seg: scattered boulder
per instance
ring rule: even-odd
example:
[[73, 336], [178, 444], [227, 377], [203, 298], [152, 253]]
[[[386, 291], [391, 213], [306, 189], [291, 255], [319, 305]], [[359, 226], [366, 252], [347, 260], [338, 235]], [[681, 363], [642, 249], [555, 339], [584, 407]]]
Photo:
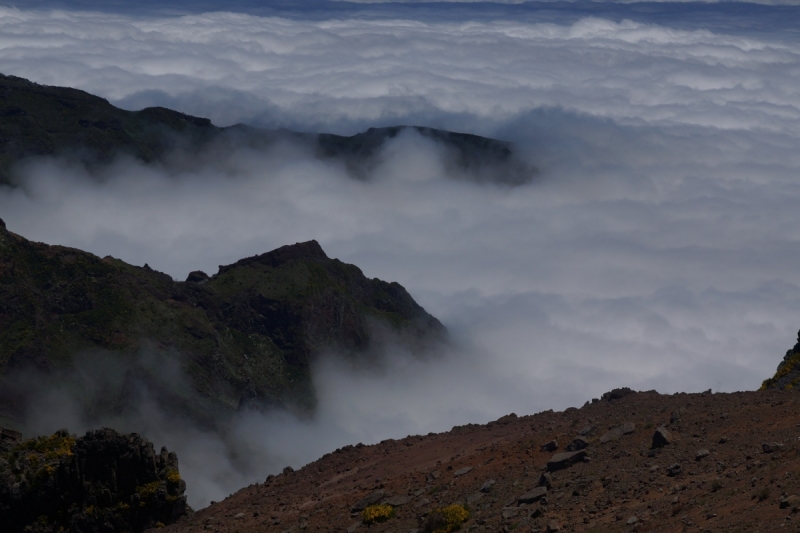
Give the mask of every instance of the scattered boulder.
[[487, 493], [491, 491], [492, 486], [496, 484], [496, 480], [492, 479], [489, 479], [480, 487], [479, 492], [483, 493]]
[[551, 521], [547, 523], [546, 529], [546, 533], [553, 533], [557, 532], [561, 530], [561, 528], [558, 523], [554, 521]]
[[682, 407], [672, 412], [670, 420], [670, 424], [674, 424], [679, 421], [686, 412], [686, 408]]
[[706, 449], [701, 449], [696, 452], [695, 457], [695, 461], [699, 461], [710, 455], [710, 451]]
[[539, 486], [524, 494], [517, 499], [517, 503], [520, 505], [525, 504], [531, 504], [536, 502], [547, 495], [547, 486]]
[[438, 471], [435, 470], [427, 474], [426, 479], [429, 483], [430, 482], [434, 481], [439, 478], [440, 474]]
[[656, 449], [664, 447], [672, 442], [672, 438], [671, 434], [665, 427], [661, 426], [655, 430], [652, 440], [651, 449]]
[[769, 443], [762, 443], [762, 449], [764, 453], [769, 454], [784, 450], [784, 444], [776, 442]]
[[579, 462], [583, 461], [587, 454], [585, 450], [579, 450], [581, 451], [559, 453], [551, 457], [547, 464], [547, 470], [551, 472], [567, 468]]
[[552, 452], [557, 450], [558, 448], [558, 444], [557, 440], [552, 440], [540, 446], [540, 451], [545, 452]]
[[632, 434], [635, 430], [635, 424], [632, 422], [626, 422], [626, 423], [607, 432], [599, 438], [601, 444], [620, 439], [623, 435]]
[[464, 475], [468, 473], [473, 470], [473, 467], [469, 466], [468, 467], [464, 467], [459, 469], [454, 472], [454, 477], [459, 477]]
[[800, 497], [796, 495], [791, 495], [784, 497], [780, 500], [779, 507], [781, 509], [790, 509], [794, 512], [800, 511]]
[[682, 469], [681, 465], [677, 463], [674, 463], [667, 467], [667, 475], [671, 477], [675, 477], [681, 473]]
[[627, 525], [633, 525], [639, 522], [639, 521], [638, 517], [634, 515], [629, 518], [628, 519], [626, 522]]
[[587, 448], [588, 444], [587, 440], [582, 437], [576, 437], [566, 446], [565, 451], [569, 452], [582, 450]]
[[595, 432], [596, 426], [592, 425], [588, 425], [586, 426], [580, 430], [578, 434], [583, 437], [589, 436]]
[[383, 503], [392, 507], [400, 507], [407, 504], [411, 501], [411, 497], [407, 495], [396, 495], [385, 500]]
[[540, 486], [551, 487], [552, 485], [552, 477], [550, 473], [549, 472], [545, 472], [540, 475], [537, 485]]
[[386, 491], [380, 490], [376, 490], [364, 498], [355, 503], [351, 508], [351, 513], [357, 513], [363, 511], [367, 507], [379, 503], [384, 497]]

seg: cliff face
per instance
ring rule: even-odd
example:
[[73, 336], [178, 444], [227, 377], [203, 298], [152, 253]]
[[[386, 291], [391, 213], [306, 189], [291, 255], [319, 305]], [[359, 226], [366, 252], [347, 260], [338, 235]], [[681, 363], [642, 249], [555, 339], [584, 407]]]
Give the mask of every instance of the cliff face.
[[159, 454], [155, 453], [152, 443], [136, 434], [122, 435], [110, 429], [89, 432], [79, 439], [64, 430], [49, 436], [23, 441], [18, 438], [4, 438], [0, 444], [0, 523], [4, 532], [51, 533], [96, 533], [114, 531], [140, 532], [150, 527], [167, 525], [190, 512], [184, 495], [185, 483], [180, 477], [177, 456], [163, 448]]
[[776, 389], [791, 390], [800, 383], [800, 332], [798, 332], [798, 341], [793, 348], [787, 351], [783, 359], [779, 365], [774, 376], [766, 380], [762, 383], [761, 390], [770, 389]]
[[[130, 265], [110, 257], [100, 258], [80, 250], [31, 242], [0, 227], [0, 377], [0, 410], [11, 416], [24, 412], [28, 383], [11, 377], [33, 370], [45, 376], [58, 376], [74, 367], [75, 354], [93, 354], [93, 364], [107, 374], [119, 373], [117, 386], [112, 390], [102, 389], [92, 403], [96, 411], [124, 409], [132, 392], [143, 386], [169, 410], [210, 424], [220, 415], [247, 405], [255, 406], [296, 404], [313, 409], [314, 397], [310, 374], [311, 359], [329, 348], [354, 357], [368, 357], [385, 331], [414, 350], [426, 343], [442, 340], [447, 333], [439, 321], [424, 311], [399, 284], [366, 278], [357, 267], [328, 257], [315, 240], [288, 246], [223, 267], [213, 276], [194, 271], [184, 283], [149, 268]], [[190, 382], [181, 384], [169, 370], [175, 369]], [[150, 354], [151, 365], [138, 364], [143, 354]]]

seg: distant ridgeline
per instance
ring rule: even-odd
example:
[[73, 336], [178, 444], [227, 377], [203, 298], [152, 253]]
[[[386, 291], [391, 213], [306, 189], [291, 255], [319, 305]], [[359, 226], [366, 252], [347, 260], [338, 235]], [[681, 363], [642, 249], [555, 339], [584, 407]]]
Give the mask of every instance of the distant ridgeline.
[[227, 414], [246, 406], [262, 407], [276, 404], [310, 411], [316, 405], [309, 367], [314, 357], [329, 349], [366, 359], [388, 338], [414, 351], [447, 338], [441, 323], [418, 305], [400, 284], [366, 278], [358, 267], [328, 258], [316, 241], [295, 244], [220, 267], [215, 276], [193, 271], [183, 283], [147, 267], [137, 267], [111, 257], [101, 258], [76, 249], [35, 243], [8, 231], [0, 220], [0, 418], [20, 420], [29, 403], [35, 401], [39, 389], [56, 387], [74, 396], [94, 414], [122, 412], [142, 390], [172, 412], [211, 425]]
[[339, 158], [356, 177], [365, 177], [382, 145], [405, 129], [411, 128], [442, 146], [447, 154], [447, 162], [462, 175], [473, 180], [498, 182], [513, 185], [529, 182], [536, 170], [521, 161], [514, 153], [509, 143], [474, 135], [417, 127], [370, 128], [367, 132], [348, 137], [329, 134], [307, 134], [281, 130], [273, 131], [239, 125], [223, 128], [214, 126], [209, 119], [195, 117], [161, 107], [148, 108], [138, 111], [127, 111], [115, 107], [106, 100], [77, 89], [39, 85], [22, 78], [0, 74], [0, 184], [13, 184], [13, 166], [28, 157], [55, 155], [76, 158], [88, 165], [108, 163], [118, 154], [126, 154], [147, 162], [158, 161], [175, 148], [198, 153], [211, 142], [264, 149], [277, 140], [286, 139], [308, 144], [319, 158]]
[[766, 380], [762, 383], [761, 390], [772, 389], [777, 389], [790, 390], [796, 387], [800, 384], [800, 332], [798, 332], [798, 341], [793, 348], [787, 351], [774, 376]]

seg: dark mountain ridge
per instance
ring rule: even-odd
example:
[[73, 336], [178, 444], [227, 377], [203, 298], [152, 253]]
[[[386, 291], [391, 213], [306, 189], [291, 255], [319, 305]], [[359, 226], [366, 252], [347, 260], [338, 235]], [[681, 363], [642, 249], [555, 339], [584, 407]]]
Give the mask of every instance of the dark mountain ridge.
[[0, 226], [0, 414], [20, 421], [39, 390], [67, 387], [95, 415], [128, 409], [134, 396], [144, 390], [169, 412], [209, 425], [244, 407], [282, 406], [309, 412], [316, 404], [310, 370], [313, 359], [328, 350], [368, 360], [387, 337], [417, 351], [446, 337], [445, 327], [415, 302], [402, 285], [366, 278], [358, 267], [328, 257], [316, 241], [294, 244], [221, 267], [213, 277], [197, 271], [182, 283], [145, 265], [140, 268], [111, 257], [100, 258], [77, 249], [32, 242]]
[[151, 107], [136, 112], [116, 108], [106, 100], [77, 89], [40, 85], [18, 77], [0, 74], [0, 184], [13, 185], [13, 170], [16, 164], [29, 158], [41, 156], [63, 156], [77, 159], [90, 167], [109, 163], [119, 154], [126, 154], [147, 163], [161, 161], [171, 152], [179, 149], [198, 154], [212, 142], [226, 143], [232, 146], [248, 146], [262, 150], [278, 140], [287, 139], [308, 145], [318, 158], [342, 160], [355, 177], [362, 178], [375, 163], [375, 158], [384, 144], [408, 128], [433, 141], [446, 150], [448, 165], [478, 181], [494, 181], [512, 185], [522, 184], [530, 180], [534, 170], [517, 158], [510, 143], [474, 135], [413, 126], [374, 128], [352, 136], [300, 133], [284, 130], [265, 130], [239, 124], [228, 127], [216, 127], [209, 119], [196, 117], [161, 107]]

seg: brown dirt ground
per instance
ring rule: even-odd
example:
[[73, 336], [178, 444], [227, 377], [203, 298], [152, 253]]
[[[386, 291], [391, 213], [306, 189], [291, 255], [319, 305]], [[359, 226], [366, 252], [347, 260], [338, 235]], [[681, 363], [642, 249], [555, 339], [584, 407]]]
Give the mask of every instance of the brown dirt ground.
[[[492, 531], [545, 532], [549, 524], [556, 523], [563, 532], [598, 532], [763, 532], [800, 531], [800, 513], [779, 505], [782, 496], [800, 495], [800, 395], [790, 391], [755, 392], [660, 395], [654, 392], [636, 393], [613, 401], [601, 401], [561, 412], [546, 411], [530, 416], [508, 415], [488, 424], [453, 427], [451, 432], [384, 441], [374, 446], [347, 446], [301, 468], [248, 487], [162, 530], [169, 533], [334, 532], [410, 532], [423, 526], [425, 515], [434, 508], [466, 502], [472, 514], [461, 531]], [[552, 484], [544, 501], [518, 506], [517, 498], [536, 486], [553, 452], [539, 451], [542, 444], [556, 438], [560, 452], [585, 426], [596, 426], [589, 435], [588, 460], [552, 473]], [[383, 524], [359, 525], [361, 515], [351, 512], [352, 505], [376, 490], [386, 491], [383, 499], [406, 495], [409, 502], [396, 507], [396, 516]], [[663, 424], [669, 429], [674, 441], [657, 452], [650, 451], [654, 430]], [[604, 432], [628, 422], [634, 422], [636, 431], [606, 443], [599, 442]], [[778, 452], [765, 453], [761, 444], [775, 442], [784, 444]], [[682, 472], [675, 476], [668, 475], [667, 466], [678, 463]], [[497, 481], [486, 494], [478, 491], [489, 478]], [[698, 460], [696, 454], [706, 448], [711, 454]], [[472, 466], [468, 473], [456, 476], [457, 470]]]

